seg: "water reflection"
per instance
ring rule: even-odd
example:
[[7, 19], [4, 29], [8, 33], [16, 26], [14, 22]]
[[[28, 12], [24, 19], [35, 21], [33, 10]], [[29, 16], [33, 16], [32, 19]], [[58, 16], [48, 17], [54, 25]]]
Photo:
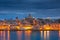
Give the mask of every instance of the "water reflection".
[[5, 31], [3, 31], [2, 34], [2, 40], [6, 40], [5, 35]]
[[59, 31], [50, 31], [50, 35], [49, 39], [52, 40], [58, 40], [59, 38]]
[[31, 32], [32, 31], [25, 31], [25, 40], [30, 40]]
[[59, 38], [60, 36], [60, 30], [59, 32]]
[[41, 40], [44, 40], [44, 36], [43, 33], [44, 35], [43, 31], [40, 31]]
[[17, 35], [17, 31], [10, 31], [10, 40], [18, 40]]
[[7, 31], [7, 40], [10, 40], [10, 31]]
[[2, 31], [0, 31], [0, 40], [3, 40], [1, 39], [2, 35]]
[[46, 40], [46, 35], [47, 33], [46, 32], [48, 31], [44, 31], [44, 40]]
[[60, 40], [60, 30], [59, 32], [59, 40]]
[[49, 40], [49, 35], [50, 37], [49, 31], [47, 31], [47, 40]]
[[60, 31], [0, 31], [0, 40], [60, 40]]
[[40, 31], [41, 36], [40, 34], [41, 37], [41, 40], [49, 40], [49, 31]]
[[6, 40], [5, 33], [5, 31], [0, 31], [0, 40]]
[[31, 36], [31, 40], [41, 40], [40, 31], [32, 31]]
[[22, 31], [17, 31], [17, 36], [18, 40], [22, 40], [22, 36], [21, 38], [22, 34]]
[[0, 31], [0, 40], [10, 40], [10, 31]]

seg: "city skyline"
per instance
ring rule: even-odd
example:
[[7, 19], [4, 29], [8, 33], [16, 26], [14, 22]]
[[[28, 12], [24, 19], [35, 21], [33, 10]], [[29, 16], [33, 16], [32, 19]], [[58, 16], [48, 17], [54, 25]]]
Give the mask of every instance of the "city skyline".
[[0, 40], [60, 40], [60, 0], [0, 0]]
[[[12, 19], [10, 18], [15, 19], [17, 16], [19, 19], [23, 19], [27, 17], [28, 17], [29, 13], [27, 14], [0, 14], [0, 19]], [[46, 18], [55, 19], [60, 19], [60, 16], [52, 16], [48, 15], [50, 16], [46, 15], [48, 16], [40, 14], [39, 15], [37, 14], [32, 14], [31, 13], [32, 17], [37, 18], [48, 19]]]

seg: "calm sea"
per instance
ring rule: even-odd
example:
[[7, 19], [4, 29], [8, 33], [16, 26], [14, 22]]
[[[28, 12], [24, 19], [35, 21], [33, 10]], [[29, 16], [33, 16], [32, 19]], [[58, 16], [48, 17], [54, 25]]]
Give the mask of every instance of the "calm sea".
[[60, 31], [0, 31], [0, 40], [60, 40]]

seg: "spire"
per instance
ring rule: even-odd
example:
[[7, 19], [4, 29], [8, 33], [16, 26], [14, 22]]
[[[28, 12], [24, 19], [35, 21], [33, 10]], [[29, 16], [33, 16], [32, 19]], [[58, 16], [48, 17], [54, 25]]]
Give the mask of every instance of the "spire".
[[15, 18], [18, 19], [18, 16]]
[[30, 18], [32, 18], [32, 15], [30, 14], [27, 16]]
[[17, 23], [19, 20], [17, 16], [16, 19]]

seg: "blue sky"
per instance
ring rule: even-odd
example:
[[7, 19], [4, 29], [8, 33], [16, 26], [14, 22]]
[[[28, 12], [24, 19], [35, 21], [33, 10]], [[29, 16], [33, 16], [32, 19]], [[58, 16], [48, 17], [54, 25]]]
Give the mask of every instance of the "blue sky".
[[32, 15], [33, 16], [39, 18], [44, 18], [48, 17], [55, 18], [60, 18], [60, 0], [0, 0], [0, 19], [4, 19], [5, 18], [9, 19], [10, 18], [15, 18], [17, 16], [20, 18], [28, 17], [27, 16], [30, 12]]

